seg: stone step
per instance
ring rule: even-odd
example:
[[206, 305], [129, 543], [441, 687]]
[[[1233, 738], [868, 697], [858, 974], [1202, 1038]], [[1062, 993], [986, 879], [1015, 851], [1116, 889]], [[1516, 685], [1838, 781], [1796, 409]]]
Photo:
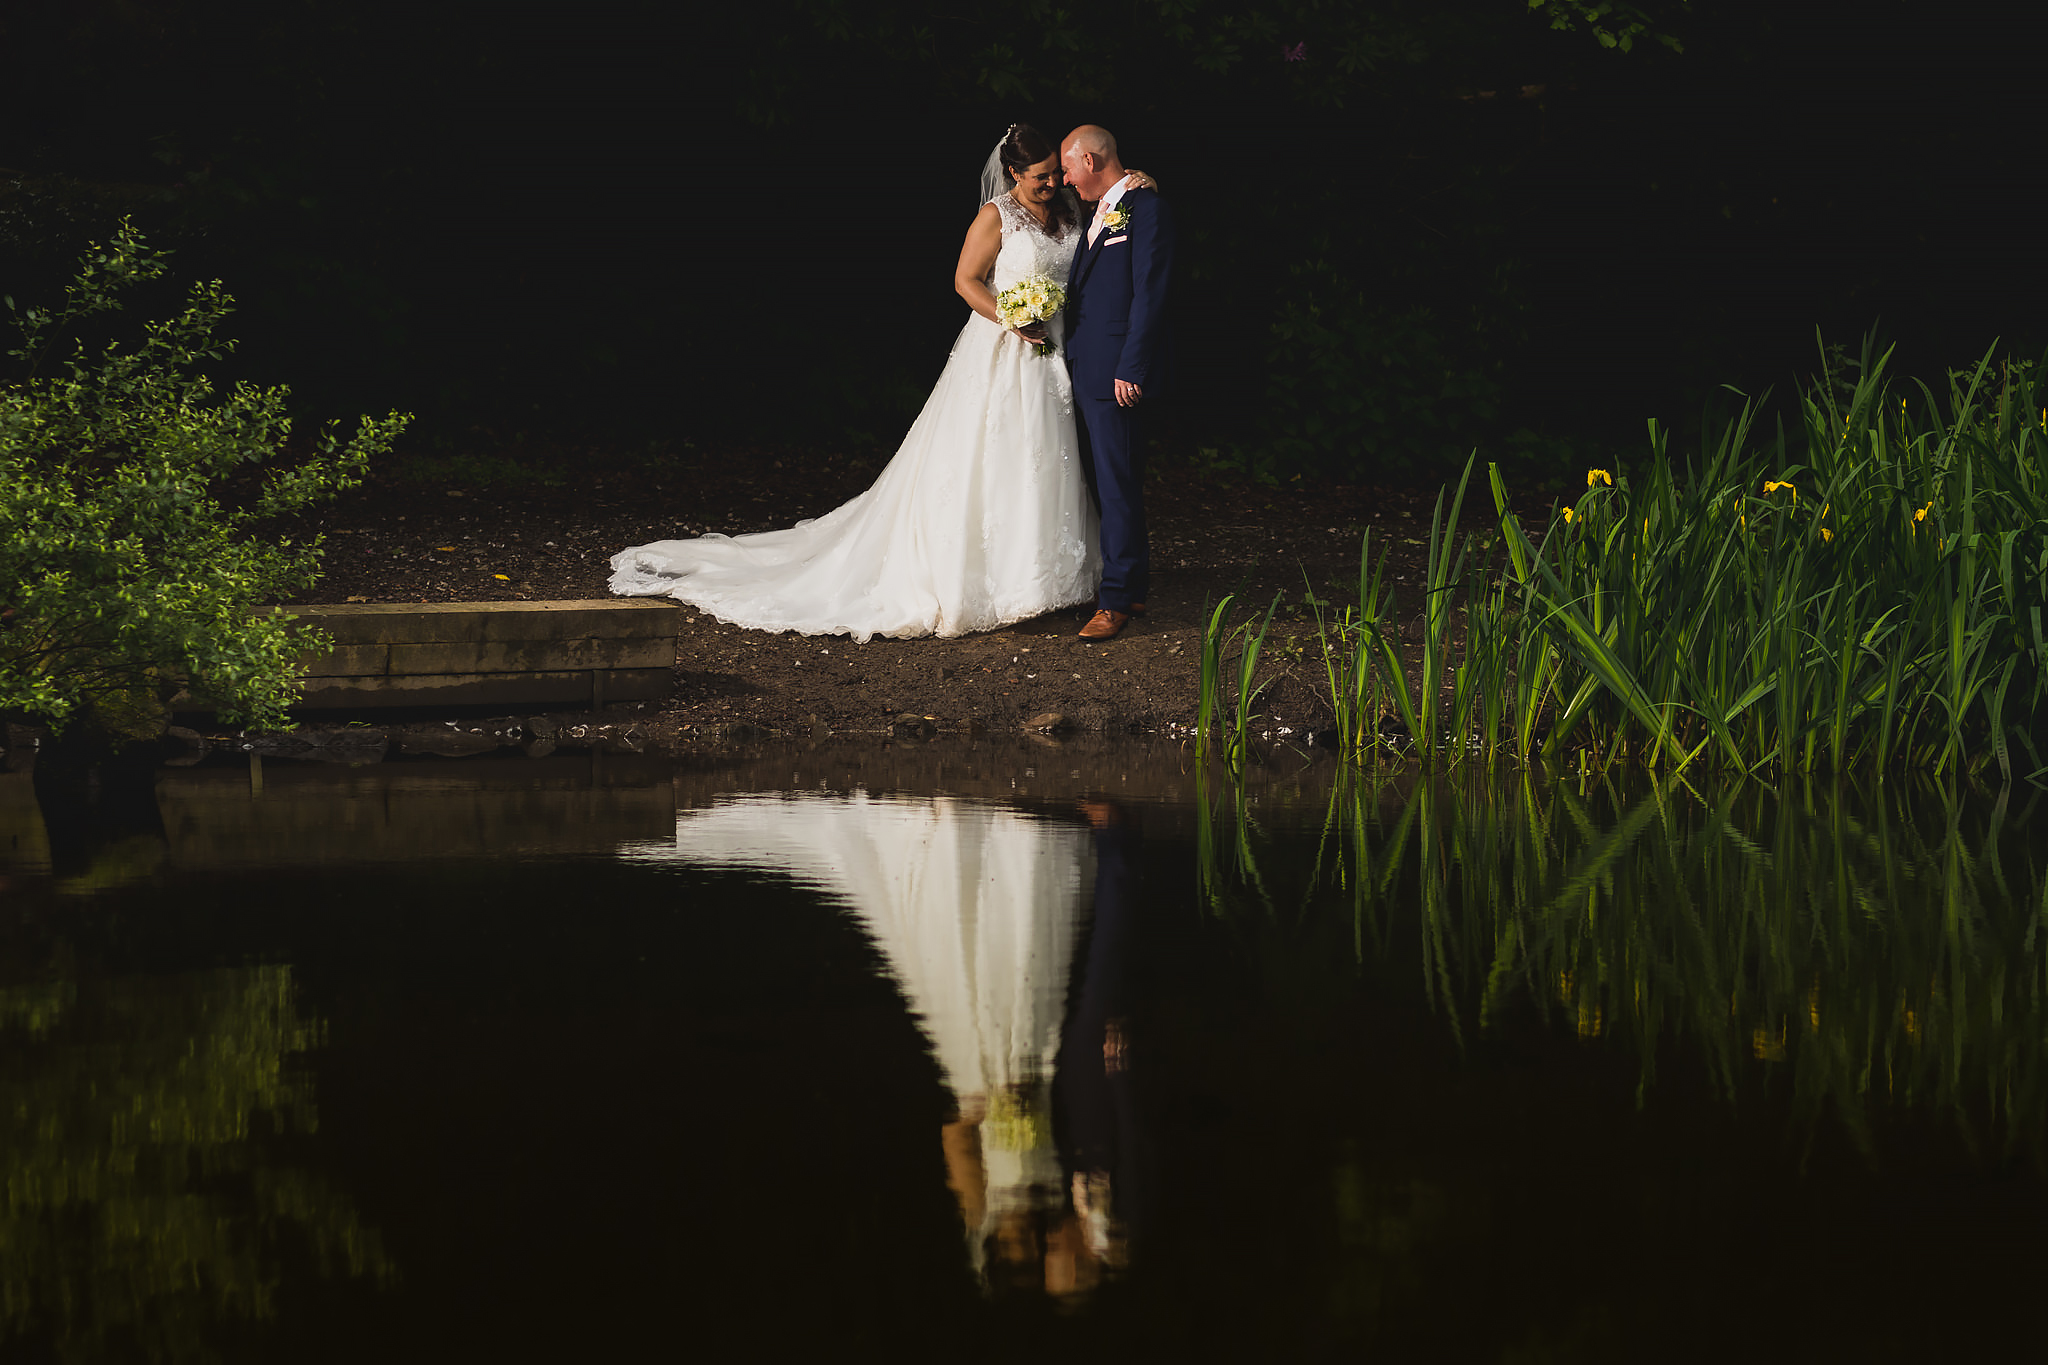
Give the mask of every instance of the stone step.
[[311, 710], [455, 705], [605, 705], [615, 701], [657, 699], [669, 691], [680, 617], [673, 601], [616, 598], [578, 601], [287, 605], [266, 610], [293, 617], [332, 636], [334, 648], [306, 654], [302, 706]]
[[286, 605], [267, 609], [295, 616], [328, 632], [338, 644], [557, 640], [570, 639], [675, 637], [677, 603], [662, 598], [609, 598], [592, 600]]

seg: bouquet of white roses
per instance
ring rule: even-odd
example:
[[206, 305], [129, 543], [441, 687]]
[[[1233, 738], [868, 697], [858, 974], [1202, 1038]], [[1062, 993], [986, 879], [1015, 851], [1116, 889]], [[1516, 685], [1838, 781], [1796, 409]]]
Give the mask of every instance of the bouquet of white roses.
[[[1005, 325], [1014, 329], [1036, 322], [1047, 322], [1064, 308], [1065, 291], [1062, 285], [1045, 275], [1037, 274], [1026, 278], [999, 293], [996, 302]], [[1051, 354], [1055, 349], [1051, 341], [1036, 343], [1033, 348], [1035, 354], [1042, 356]]]

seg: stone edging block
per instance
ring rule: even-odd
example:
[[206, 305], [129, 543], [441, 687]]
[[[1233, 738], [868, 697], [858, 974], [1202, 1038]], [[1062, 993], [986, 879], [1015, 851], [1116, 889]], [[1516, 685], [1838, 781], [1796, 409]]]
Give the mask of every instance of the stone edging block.
[[337, 645], [423, 643], [675, 638], [680, 622], [675, 603], [667, 599], [600, 599], [538, 602], [476, 602], [462, 603], [285, 605], [264, 610], [296, 617], [331, 634]]
[[336, 642], [331, 650], [304, 655], [303, 706], [321, 709], [483, 704], [602, 704], [603, 700], [651, 699], [666, 696], [675, 659], [681, 617], [671, 600], [614, 598], [577, 601], [288, 605], [262, 609], [327, 632]]

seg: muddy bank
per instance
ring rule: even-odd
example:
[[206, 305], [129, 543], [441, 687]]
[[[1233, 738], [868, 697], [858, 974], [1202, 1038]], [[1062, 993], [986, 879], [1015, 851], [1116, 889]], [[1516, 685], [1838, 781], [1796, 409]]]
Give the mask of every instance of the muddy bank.
[[[1437, 489], [1339, 485], [1233, 488], [1162, 468], [1147, 487], [1156, 570], [1149, 612], [1111, 643], [1090, 645], [1075, 638], [1086, 611], [1055, 614], [999, 631], [951, 640], [869, 641], [745, 631], [685, 610], [672, 695], [636, 716], [663, 748], [727, 738], [734, 725], [805, 737], [824, 732], [885, 732], [899, 714], [929, 717], [939, 731], [1014, 730], [1049, 713], [1076, 731], [1154, 731], [1193, 719], [1204, 605], [1232, 592], [1263, 606], [1279, 591], [1288, 595], [1267, 658], [1269, 728], [1300, 732], [1327, 717], [1312, 624], [1298, 605], [1306, 587], [1340, 602], [1354, 597], [1360, 536], [1367, 525], [1393, 554], [1392, 582], [1413, 591]], [[560, 484], [376, 480], [291, 529], [326, 535], [327, 576], [301, 600], [388, 602], [590, 598], [605, 596], [609, 556], [630, 544], [679, 535], [771, 529], [826, 512], [871, 483], [878, 464], [820, 452], [722, 451], [611, 461], [591, 452], [560, 452]], [[1490, 523], [1492, 510], [1474, 504], [1467, 525]]]

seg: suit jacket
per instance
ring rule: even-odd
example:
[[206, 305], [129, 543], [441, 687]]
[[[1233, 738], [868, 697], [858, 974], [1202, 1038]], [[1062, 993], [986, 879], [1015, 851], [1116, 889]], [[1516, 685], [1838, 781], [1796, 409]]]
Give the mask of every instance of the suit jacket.
[[1136, 189], [1124, 193], [1116, 207], [1128, 215], [1124, 227], [1103, 231], [1092, 246], [1084, 242], [1072, 261], [1068, 285], [1066, 348], [1076, 394], [1089, 399], [1113, 399], [1115, 379], [1142, 386], [1151, 397], [1166, 378], [1169, 370], [1164, 309], [1176, 241], [1172, 210], [1154, 190]]

